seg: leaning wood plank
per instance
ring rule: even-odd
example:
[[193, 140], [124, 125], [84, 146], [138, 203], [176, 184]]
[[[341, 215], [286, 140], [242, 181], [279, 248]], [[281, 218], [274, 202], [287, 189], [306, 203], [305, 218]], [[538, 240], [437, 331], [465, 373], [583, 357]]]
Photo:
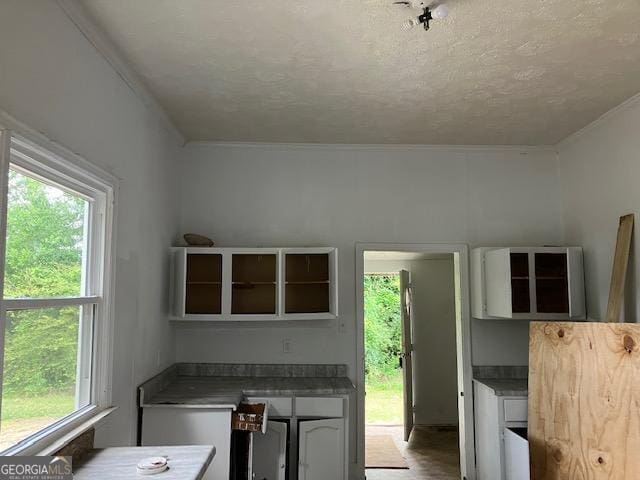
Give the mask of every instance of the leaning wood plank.
[[619, 322], [624, 296], [625, 285], [629, 260], [629, 255], [634, 223], [634, 217], [632, 213], [621, 217], [620, 218], [610, 286], [606, 320], [608, 322]]
[[640, 324], [610, 323], [532, 322], [530, 326], [529, 369], [529, 434], [532, 480], [623, 480], [640, 479]]

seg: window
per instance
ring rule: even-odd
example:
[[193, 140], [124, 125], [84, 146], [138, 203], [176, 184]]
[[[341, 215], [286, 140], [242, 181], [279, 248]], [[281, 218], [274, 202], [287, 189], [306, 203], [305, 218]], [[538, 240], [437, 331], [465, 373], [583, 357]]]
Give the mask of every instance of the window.
[[4, 454], [21, 453], [53, 436], [109, 404], [109, 387], [111, 323], [109, 319], [112, 210], [114, 187], [112, 179], [102, 180], [94, 171], [86, 170], [70, 160], [78, 157], [50, 151], [8, 130], [3, 130], [1, 139], [4, 146], [0, 173], [4, 185], [0, 213], [0, 243], [2, 254], [2, 295], [0, 303], [0, 330], [3, 334], [1, 362], [2, 374], [0, 413], [0, 450]]

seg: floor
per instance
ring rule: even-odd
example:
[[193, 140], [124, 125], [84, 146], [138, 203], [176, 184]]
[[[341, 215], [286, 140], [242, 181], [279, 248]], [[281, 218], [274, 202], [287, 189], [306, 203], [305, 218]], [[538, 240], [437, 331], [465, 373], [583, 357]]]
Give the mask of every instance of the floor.
[[392, 436], [397, 446], [411, 468], [402, 470], [369, 469], [365, 472], [367, 480], [460, 480], [459, 460], [458, 437], [457, 429], [448, 427], [416, 427], [408, 443], [403, 441], [403, 430], [401, 426], [366, 426], [366, 436], [372, 435], [387, 434]]

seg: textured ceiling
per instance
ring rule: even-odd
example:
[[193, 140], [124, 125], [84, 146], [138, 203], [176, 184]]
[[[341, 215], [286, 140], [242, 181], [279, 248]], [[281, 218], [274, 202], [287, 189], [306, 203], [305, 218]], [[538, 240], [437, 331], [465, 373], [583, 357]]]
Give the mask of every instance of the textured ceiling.
[[86, 9], [117, 45], [187, 139], [270, 142], [452, 144], [555, 144], [640, 90], [640, 0], [449, 0], [450, 17], [433, 22], [429, 33], [421, 29], [402, 31], [401, 22], [419, 12], [392, 4], [392, 0], [84, 0]]

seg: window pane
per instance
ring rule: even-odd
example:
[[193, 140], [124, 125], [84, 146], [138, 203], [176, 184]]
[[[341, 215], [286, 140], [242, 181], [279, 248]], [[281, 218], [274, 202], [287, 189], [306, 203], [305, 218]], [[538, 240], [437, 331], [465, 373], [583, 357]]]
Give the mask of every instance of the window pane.
[[10, 168], [8, 198], [6, 256], [4, 298], [32, 298], [78, 296], [82, 294], [82, 263], [85, 234], [85, 221], [88, 209], [88, 202], [79, 196], [73, 195], [61, 189], [27, 176], [16, 170]]
[[11, 311], [7, 312], [5, 338], [4, 371], [0, 425], [0, 450], [4, 450], [37, 431], [90, 403], [91, 349], [92, 306], [68, 306], [56, 308]]

